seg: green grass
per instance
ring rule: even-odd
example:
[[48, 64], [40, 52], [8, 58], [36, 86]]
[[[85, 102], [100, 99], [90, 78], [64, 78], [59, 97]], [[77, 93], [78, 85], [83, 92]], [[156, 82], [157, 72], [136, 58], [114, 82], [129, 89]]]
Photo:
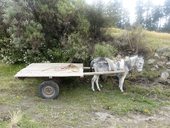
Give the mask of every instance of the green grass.
[[61, 93], [58, 99], [52, 100], [45, 100], [38, 96], [38, 86], [42, 80], [32, 79], [25, 79], [24, 81], [18, 80], [14, 78], [15, 73], [24, 67], [24, 65], [10, 65], [0, 64], [0, 82], [1, 80], [0, 89], [0, 128], [4, 128], [8, 126], [10, 122], [10, 119], [4, 120], [5, 117], [10, 115], [10, 112], [15, 112], [19, 109], [23, 114], [22, 118], [16, 124], [23, 128], [63, 127], [67, 127], [70, 126], [74, 127], [84, 125], [84, 127], [100, 127], [101, 123], [99, 120], [95, 120], [94, 112], [107, 112], [114, 115], [126, 115], [127, 113], [134, 112], [150, 115], [154, 113], [160, 106], [166, 105], [170, 105], [170, 88], [166, 86], [155, 86], [149, 87], [138, 84], [131, 83], [126, 80], [127, 92], [122, 94], [118, 88], [116, 82], [114, 87], [112, 87], [112, 83], [108, 82], [106, 83], [102, 83], [104, 87], [101, 92], [92, 92], [90, 88], [90, 84], [82, 80], [76, 79], [69, 79], [60, 86]]

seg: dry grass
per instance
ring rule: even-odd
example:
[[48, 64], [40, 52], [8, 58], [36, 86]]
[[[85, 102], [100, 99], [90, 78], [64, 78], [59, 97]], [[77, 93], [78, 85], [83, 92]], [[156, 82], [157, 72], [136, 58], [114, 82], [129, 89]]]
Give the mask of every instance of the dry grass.
[[[160, 47], [170, 47], [170, 34], [168, 33], [161, 33], [153, 31], [150, 31], [144, 30], [145, 37], [147, 41], [146, 45], [148, 46], [146, 47], [152, 48], [154, 50]], [[106, 35], [111, 35], [113, 37], [119, 37], [127, 30], [124, 30], [116, 28], [108, 28], [103, 30], [106, 32]]]
[[23, 114], [21, 111], [22, 110], [20, 110], [16, 111], [10, 112], [10, 119], [9, 128], [16, 128], [19, 126], [17, 126], [19, 122], [22, 118]]
[[153, 32], [149, 31], [145, 31], [147, 30], [144, 31], [146, 35], [146, 39], [147, 39], [149, 43], [147, 45], [155, 50], [156, 49], [160, 47], [170, 47], [170, 34], [168, 33], [162, 33], [151, 31]]
[[168, 33], [163, 33], [152, 31], [146, 31], [145, 29], [145, 33], [151, 38], [156, 38], [164, 40], [170, 40], [170, 34]]

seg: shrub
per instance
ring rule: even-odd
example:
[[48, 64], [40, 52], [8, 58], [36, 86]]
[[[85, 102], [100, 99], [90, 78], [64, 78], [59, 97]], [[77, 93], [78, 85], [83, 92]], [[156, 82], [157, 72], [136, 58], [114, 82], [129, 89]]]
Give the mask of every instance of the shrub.
[[111, 58], [115, 56], [117, 53], [118, 52], [116, 48], [113, 46], [109, 44], [107, 44], [104, 42], [101, 44], [96, 44], [95, 47], [94, 55], [92, 56], [97, 57], [107, 57]]
[[3, 22], [8, 25], [7, 31], [9, 36], [9, 41], [1, 41], [0, 45], [4, 45], [0, 49], [1, 57], [5, 63], [18, 63], [22, 62], [23, 63], [42, 62], [46, 61], [59, 62], [64, 62], [68, 61], [70, 62], [78, 60], [84, 61], [87, 57], [87, 50], [86, 48], [87, 42], [85, 41], [88, 36], [89, 27], [89, 23], [85, 16], [82, 8], [84, 4], [80, 4], [65, 0], [61, 0], [55, 1], [56, 0], [51, 0], [51, 2], [39, 0], [35, 1], [29, 0], [21, 1], [23, 0], [13, 0], [7, 1], [7, 5], [4, 9]]
[[148, 48], [146, 44], [147, 42], [144, 32], [141, 27], [137, 27], [135, 28], [134, 28], [130, 31], [124, 31], [122, 35], [120, 36], [118, 40], [119, 40], [119, 46], [118, 44], [119, 50], [121, 50], [124, 54], [125, 55], [130, 54], [128, 55], [138, 54], [146, 56], [150, 54], [152, 52], [150, 48]]
[[4, 38], [0, 40], [0, 57], [2, 61], [2, 62], [11, 63], [12, 64], [16, 62], [17, 61], [18, 63], [18, 58], [20, 58], [22, 54], [20, 54], [19, 49], [15, 49], [14, 46], [10, 41], [10, 39], [6, 38]]
[[87, 41], [84, 39], [83, 39], [82, 35], [81, 35], [78, 33], [73, 33], [69, 35], [67, 41], [65, 42], [66, 44], [63, 50], [63, 54], [65, 57], [66, 60], [68, 58], [69, 63], [70, 62], [85, 61], [88, 57]]

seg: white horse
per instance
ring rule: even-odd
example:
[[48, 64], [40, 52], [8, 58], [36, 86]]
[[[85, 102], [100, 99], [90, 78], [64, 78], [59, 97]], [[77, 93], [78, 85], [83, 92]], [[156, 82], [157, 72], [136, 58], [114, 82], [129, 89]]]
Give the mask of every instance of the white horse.
[[[119, 80], [119, 87], [122, 93], [123, 92], [124, 92], [123, 88], [123, 84], [126, 77], [129, 72], [130, 71], [134, 69], [135, 69], [140, 72], [143, 70], [144, 61], [143, 57], [138, 57], [140, 56], [136, 55], [131, 57], [127, 57], [124, 59], [116, 60], [112, 60], [108, 58], [103, 57], [99, 57], [92, 60], [90, 64], [91, 67], [93, 67], [95, 72], [113, 71], [115, 71], [123, 70], [123, 73], [121, 73], [115, 74], [118, 76]], [[91, 81], [91, 87], [93, 91], [95, 91], [94, 87], [94, 83], [96, 83], [96, 84], [98, 91], [100, 91], [99, 82], [98, 84], [99, 80], [99, 76], [101, 75], [94, 75]], [[101, 84], [100, 86], [102, 87]]]

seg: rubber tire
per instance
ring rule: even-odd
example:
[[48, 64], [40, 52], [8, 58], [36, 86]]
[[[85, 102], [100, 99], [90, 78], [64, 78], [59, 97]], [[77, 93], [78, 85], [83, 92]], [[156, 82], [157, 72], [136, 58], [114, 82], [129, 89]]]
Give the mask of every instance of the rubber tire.
[[[54, 99], [58, 97], [59, 95], [59, 87], [57, 83], [51, 80], [47, 81], [45, 81], [40, 84], [39, 87], [39, 93], [42, 98], [47, 99]], [[53, 92], [52, 93], [52, 94], [48, 96], [48, 95], [49, 94], [45, 95], [45, 91], [43, 90], [46, 88], [51, 88]]]

